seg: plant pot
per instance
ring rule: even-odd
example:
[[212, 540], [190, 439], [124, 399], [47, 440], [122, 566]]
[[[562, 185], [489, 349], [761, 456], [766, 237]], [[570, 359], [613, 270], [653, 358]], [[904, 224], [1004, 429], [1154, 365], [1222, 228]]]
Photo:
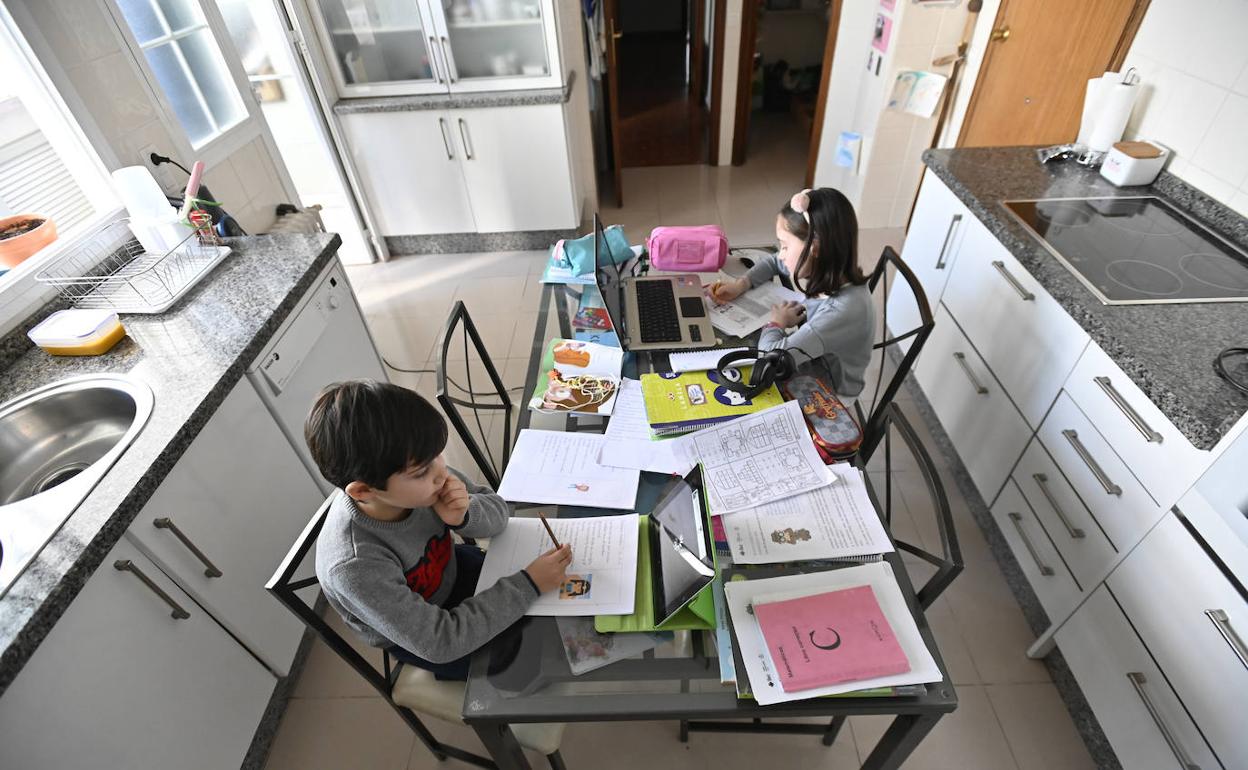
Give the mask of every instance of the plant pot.
[[29, 231], [12, 237], [0, 239], [0, 264], [12, 269], [58, 237], [54, 221], [48, 217], [32, 214], [19, 214], [0, 219], [0, 236], [11, 225], [27, 220], [43, 220], [42, 224]]

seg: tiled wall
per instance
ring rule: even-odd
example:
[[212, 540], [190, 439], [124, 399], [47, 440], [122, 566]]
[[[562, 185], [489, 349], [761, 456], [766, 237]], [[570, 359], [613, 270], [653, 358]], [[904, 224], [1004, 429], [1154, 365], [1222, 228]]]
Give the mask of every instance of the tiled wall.
[[1143, 89], [1126, 132], [1129, 138], [1154, 139], [1175, 152], [1168, 170], [1248, 217], [1248, 47], [1243, 39], [1248, 32], [1248, 3], [1243, 0], [1152, 0], [1124, 64], [1138, 69]]

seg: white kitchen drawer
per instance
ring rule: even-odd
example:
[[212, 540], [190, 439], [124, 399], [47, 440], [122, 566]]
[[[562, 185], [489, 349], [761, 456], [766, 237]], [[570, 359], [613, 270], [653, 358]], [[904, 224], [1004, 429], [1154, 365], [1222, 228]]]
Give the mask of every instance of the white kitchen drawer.
[[915, 376], [984, 499], [989, 502], [993, 500], [1031, 436], [1031, 430], [1005, 394], [1000, 385], [942, 305], [937, 311], [934, 331], [928, 339], [915, 368]]
[[958, 260], [944, 293], [942, 300], [967, 337], [1000, 381], [1030, 425], [1038, 426], [1079, 358], [1089, 339], [1086, 333], [988, 230], [977, 218], [968, 223], [958, 254]]
[[1115, 562], [1117, 553], [1097, 521], [1084, 505], [1039, 440], [1032, 440], [1011, 476], [1043, 526], [1075, 578], [1085, 590], [1101, 581]]
[[992, 515], [1049, 617], [1058, 620], [1070, 613], [1082, 598], [1082, 590], [1073, 577], [1013, 479], [1007, 481], [991, 510]]
[[1245, 728], [1248, 695], [1248, 603], [1173, 514], [1167, 515], [1109, 577], [1108, 585], [1225, 767], [1248, 768], [1248, 732]]
[[1118, 551], [1126, 552], [1155, 524], [1164, 512], [1156, 503], [1070, 397], [1064, 390], [1041, 426], [1038, 434], [1042, 443]]
[[1107, 589], [1103, 586], [1093, 592], [1070, 620], [1057, 631], [1056, 640], [1086, 699], [1093, 710], [1122, 767], [1131, 770], [1173, 770], [1194, 765], [1204, 770], [1211, 770], [1220, 766], [1176, 695]]
[[1097, 344], [1089, 344], [1063, 387], [1092, 420], [1098, 430], [1129, 467], [1162, 508], [1169, 508], [1194, 482], [1211, 461], [1210, 453], [1195, 448], [1186, 438], [1134, 384]]

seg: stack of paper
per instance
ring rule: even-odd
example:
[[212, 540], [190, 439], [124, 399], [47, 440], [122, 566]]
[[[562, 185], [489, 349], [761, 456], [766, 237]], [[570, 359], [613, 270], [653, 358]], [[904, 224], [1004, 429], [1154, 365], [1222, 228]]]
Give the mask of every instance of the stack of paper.
[[639, 479], [639, 471], [599, 465], [597, 458], [606, 439], [604, 435], [578, 432], [548, 431], [527, 429], [520, 432], [497, 493], [507, 501], [634, 510]]
[[608, 423], [597, 462], [607, 466], [681, 475], [687, 474], [697, 462], [691, 447], [677, 439], [655, 440], [648, 423], [639, 380], [624, 379]]
[[724, 356], [730, 353], [741, 353], [748, 352], [748, 348], [717, 348], [713, 349], [669, 354], [669, 363], [673, 372], [677, 373], [691, 371], [705, 371], [717, 369], [718, 363]]

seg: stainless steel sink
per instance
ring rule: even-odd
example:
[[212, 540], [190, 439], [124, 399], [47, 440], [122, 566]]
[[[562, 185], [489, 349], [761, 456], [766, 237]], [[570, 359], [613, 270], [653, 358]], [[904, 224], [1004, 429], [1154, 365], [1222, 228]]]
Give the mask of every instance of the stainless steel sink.
[[0, 594], [2, 594], [76, 509], [145, 425], [153, 407], [153, 394], [146, 385], [131, 378], [117, 375], [92, 375], [67, 379], [29, 392], [0, 406]]

